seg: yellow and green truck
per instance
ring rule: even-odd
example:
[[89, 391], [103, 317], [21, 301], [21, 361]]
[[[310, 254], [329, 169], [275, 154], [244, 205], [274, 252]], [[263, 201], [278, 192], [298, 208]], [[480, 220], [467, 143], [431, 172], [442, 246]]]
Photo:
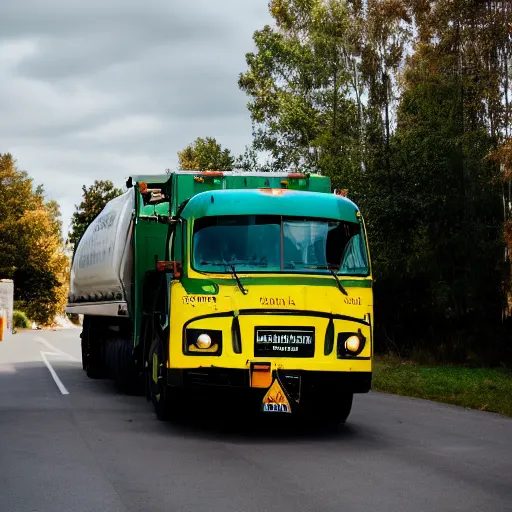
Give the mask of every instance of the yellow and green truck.
[[236, 392], [237, 400], [256, 401], [262, 413], [300, 415], [321, 422], [344, 422], [350, 413], [354, 393], [367, 393], [371, 388], [373, 340], [373, 305], [371, 265], [364, 221], [356, 204], [331, 189], [330, 178], [309, 173], [205, 172], [181, 171], [163, 175], [133, 176], [127, 180], [127, 192], [109, 202], [87, 230], [74, 251], [67, 312], [83, 314], [82, 347], [83, 368], [90, 378], [111, 378], [125, 392], [142, 391], [153, 402], [158, 419], [167, 419], [179, 415], [188, 391], [211, 392], [221, 401], [222, 390]]

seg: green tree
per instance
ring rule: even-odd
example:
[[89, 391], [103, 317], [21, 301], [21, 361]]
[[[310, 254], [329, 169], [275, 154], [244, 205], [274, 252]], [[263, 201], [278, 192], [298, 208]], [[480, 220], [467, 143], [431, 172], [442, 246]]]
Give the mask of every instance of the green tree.
[[[512, 41], [512, 3], [503, 1], [437, 0], [270, 0], [269, 7], [277, 28], [267, 26], [254, 33], [255, 51], [246, 55], [247, 71], [239, 76], [239, 87], [251, 97], [248, 106], [253, 123], [254, 148], [271, 153], [273, 169], [308, 166], [331, 176], [334, 187], [350, 189], [350, 196], [360, 205], [368, 226], [375, 274], [376, 340], [410, 351], [419, 346], [441, 357], [464, 357], [465, 351], [478, 345], [480, 334], [494, 329], [499, 318], [502, 285], [503, 229], [502, 180], [509, 186], [506, 139], [510, 134], [510, 60]], [[249, 153], [242, 164], [246, 167], [255, 164]], [[499, 175], [496, 159], [504, 165], [504, 176]]]
[[[496, 338], [485, 347], [481, 346], [481, 334], [499, 324], [501, 303], [502, 211], [500, 186], [496, 181], [496, 167], [484, 158], [493, 149], [493, 137], [483, 116], [474, 91], [466, 95], [467, 76], [461, 66], [460, 46], [447, 46], [440, 33], [436, 41], [417, 44], [403, 75], [404, 88], [399, 105], [397, 130], [391, 140], [391, 164], [395, 194], [388, 195], [387, 180], [375, 173], [371, 182], [371, 193], [366, 205], [373, 242], [375, 271], [379, 278], [375, 290], [384, 332], [403, 349], [410, 350], [419, 346], [440, 358], [464, 360], [469, 350], [476, 348], [481, 353], [496, 345]], [[392, 290], [398, 301], [386, 300]]]
[[0, 155], [0, 271], [0, 275], [6, 278], [12, 278], [16, 268], [17, 258], [17, 247], [14, 229], [17, 222], [23, 215], [25, 211], [34, 207], [35, 201], [33, 190], [33, 184], [27, 173], [17, 169], [14, 159], [10, 153]]
[[268, 158], [263, 162], [259, 159], [257, 150], [252, 146], [246, 146], [244, 152], [236, 157], [234, 161], [233, 168], [234, 169], [246, 172], [270, 172], [278, 170], [275, 166], [273, 161]]
[[84, 184], [82, 187], [82, 202], [76, 207], [72, 217], [72, 226], [68, 236], [68, 241], [76, 246], [88, 227], [91, 223], [103, 209], [109, 201], [122, 194], [122, 190], [116, 188], [111, 180], [95, 180], [93, 184], [88, 189]]
[[391, 170], [391, 138], [394, 128], [394, 116], [399, 93], [399, 81], [406, 48], [411, 41], [411, 26], [412, 18], [406, 0], [368, 0], [367, 8], [358, 10], [355, 14], [360, 20], [357, 27], [360, 27], [359, 40], [356, 44], [361, 56], [360, 71], [367, 95], [365, 110], [365, 139], [366, 145], [365, 160], [368, 170], [384, 171], [388, 184], [389, 193], [393, 193]]
[[257, 150], [269, 151], [273, 159], [275, 168], [306, 167], [320, 170], [331, 176], [336, 187], [351, 183], [355, 173], [359, 172], [361, 164], [360, 130], [361, 119], [358, 103], [351, 93], [353, 71], [350, 12], [346, 3], [340, 0], [272, 0], [269, 5], [277, 28], [267, 26], [253, 34], [256, 52], [246, 54], [247, 71], [239, 76], [239, 87], [251, 97], [248, 106], [254, 126], [254, 145]]
[[222, 146], [215, 139], [210, 137], [202, 138], [198, 137], [194, 142], [178, 153], [179, 163], [179, 169], [183, 170], [212, 171], [232, 171], [235, 160], [229, 149], [222, 149]]
[[11, 154], [0, 154], [0, 277], [14, 280], [16, 307], [26, 312], [31, 319], [41, 324], [51, 323], [57, 313], [62, 313], [66, 300], [69, 271], [69, 259], [64, 253], [62, 245], [60, 216], [58, 204], [54, 201], [46, 201], [41, 185], [34, 190], [32, 180], [26, 172], [18, 169]]
[[41, 324], [51, 323], [56, 315], [63, 312], [66, 303], [68, 287], [70, 261], [64, 252], [60, 232], [55, 230], [55, 223], [51, 212], [45, 204], [38, 208], [27, 211], [17, 224], [16, 229], [19, 257], [14, 277], [15, 285], [19, 287], [16, 295], [18, 307], [27, 313], [30, 318]]

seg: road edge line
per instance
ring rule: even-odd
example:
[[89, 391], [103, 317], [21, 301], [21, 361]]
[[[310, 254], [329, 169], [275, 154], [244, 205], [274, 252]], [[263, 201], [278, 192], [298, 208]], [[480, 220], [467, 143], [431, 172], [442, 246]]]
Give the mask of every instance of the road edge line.
[[61, 393], [64, 395], [69, 395], [68, 391], [58, 376], [50, 363], [47, 358], [46, 355], [58, 355], [52, 353], [40, 351], [41, 356], [43, 360]]

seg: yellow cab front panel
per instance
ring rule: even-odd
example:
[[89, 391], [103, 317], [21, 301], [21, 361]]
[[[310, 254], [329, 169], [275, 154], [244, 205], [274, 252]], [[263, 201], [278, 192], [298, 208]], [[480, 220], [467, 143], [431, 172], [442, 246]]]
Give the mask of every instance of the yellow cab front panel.
[[[178, 382], [204, 385], [268, 389], [277, 375], [301, 376], [304, 385], [308, 385], [308, 378], [328, 383], [338, 376], [337, 383], [350, 392], [367, 392], [370, 388], [371, 380], [373, 341], [373, 307], [371, 277], [342, 279], [340, 290], [334, 277], [329, 275], [315, 276], [280, 275], [250, 276], [242, 277], [245, 295], [230, 276], [216, 280], [218, 284], [216, 293], [187, 293], [183, 283], [177, 280], [171, 282], [169, 349], [167, 365], [170, 372], [179, 372], [182, 378]], [[355, 355], [345, 350], [346, 339], [355, 336], [362, 340], [362, 346]], [[197, 348], [197, 340], [204, 334], [208, 335], [210, 346], [206, 349]]]

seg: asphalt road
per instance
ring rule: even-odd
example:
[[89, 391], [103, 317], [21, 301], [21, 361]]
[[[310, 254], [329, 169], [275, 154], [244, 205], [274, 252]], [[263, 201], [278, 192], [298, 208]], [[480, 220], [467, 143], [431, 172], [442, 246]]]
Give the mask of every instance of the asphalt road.
[[[512, 420], [494, 414], [466, 410], [446, 405], [376, 393], [356, 396], [350, 420], [336, 432], [306, 432], [271, 420], [227, 426], [221, 419], [208, 416], [175, 424], [159, 423], [145, 398], [117, 395], [109, 381], [88, 380], [81, 368], [78, 330], [28, 332], [9, 337], [0, 344], [0, 512], [123, 512], [229, 512], [278, 511], [283, 512], [418, 511], [512, 511]], [[60, 388], [49, 370], [54, 370]]]

